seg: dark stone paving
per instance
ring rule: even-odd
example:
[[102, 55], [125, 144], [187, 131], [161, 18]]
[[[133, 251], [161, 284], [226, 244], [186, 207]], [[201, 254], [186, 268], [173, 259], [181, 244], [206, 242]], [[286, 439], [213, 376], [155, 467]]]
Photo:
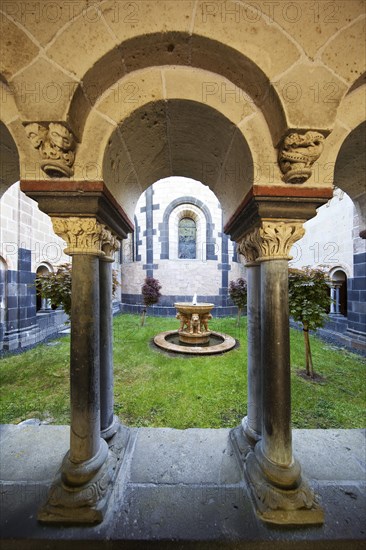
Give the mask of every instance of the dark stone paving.
[[47, 495], [48, 488], [68, 447], [68, 426], [26, 425], [21, 426], [2, 426], [1, 434], [0, 472], [1, 476], [1, 549], [93, 549], [196, 548], [207, 550], [219, 548], [246, 549], [308, 549], [341, 550], [366, 548], [366, 499], [365, 432], [361, 430], [293, 430], [294, 452], [302, 463], [304, 472], [321, 499], [325, 512], [325, 524], [320, 527], [271, 527], [258, 520], [253, 510], [239, 464], [230, 442], [229, 429], [214, 430], [132, 429], [127, 448], [104, 523], [94, 526], [54, 526], [37, 523], [36, 511]]

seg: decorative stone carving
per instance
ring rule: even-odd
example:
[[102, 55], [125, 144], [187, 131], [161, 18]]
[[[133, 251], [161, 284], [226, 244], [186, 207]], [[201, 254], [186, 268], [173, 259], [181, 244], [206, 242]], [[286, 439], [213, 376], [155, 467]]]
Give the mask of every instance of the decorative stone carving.
[[75, 142], [73, 134], [61, 123], [49, 123], [48, 127], [42, 124], [34, 122], [27, 125], [25, 128], [27, 135], [34, 147], [39, 150], [41, 158], [41, 168], [50, 178], [69, 177], [73, 175], [73, 166], [75, 158], [74, 150], [75, 148]]
[[279, 152], [278, 162], [281, 170], [284, 175], [283, 180], [287, 183], [299, 184], [303, 183], [311, 176], [313, 163], [320, 157], [323, 150], [323, 146], [324, 136], [318, 132], [313, 131], [309, 131], [303, 134], [292, 133], [285, 138]]
[[190, 330], [190, 334], [201, 334], [201, 325], [200, 318], [199, 314], [197, 314], [193, 313], [191, 317]]
[[180, 320], [180, 327], [178, 331], [180, 342], [192, 344], [190, 345], [204, 344], [208, 343], [211, 332], [208, 328], [208, 322], [212, 317], [210, 312], [214, 306], [214, 304], [196, 302], [196, 295], [193, 300], [194, 303], [175, 303], [174, 305], [178, 311], [176, 318]]
[[250, 261], [261, 261], [271, 259], [290, 259], [289, 253], [291, 248], [296, 241], [302, 238], [305, 232], [302, 221], [294, 220], [263, 220], [260, 226], [255, 228], [243, 238], [239, 246], [240, 252]]
[[295, 242], [303, 237], [305, 233], [302, 222], [296, 221], [275, 222], [271, 221], [263, 221], [262, 226], [259, 230], [259, 243], [262, 259], [275, 258], [290, 258], [289, 253], [291, 248]]
[[208, 314], [202, 314], [200, 318], [200, 322], [201, 328], [203, 328], [205, 332], [207, 332], [209, 331], [208, 326], [208, 322], [211, 318], [212, 320], [212, 316], [209, 312]]
[[87, 254], [103, 256], [104, 252], [102, 251], [103, 237], [105, 227], [94, 218], [88, 218], [70, 217], [66, 218], [60, 217], [53, 217], [52, 222], [55, 233], [65, 240], [68, 245], [64, 252], [69, 255], [78, 254]]
[[98, 523], [103, 520], [106, 512], [108, 501], [113, 490], [113, 484], [118, 474], [130, 435], [129, 429], [119, 426], [118, 431], [111, 441], [109, 448], [108, 457], [102, 467], [94, 477], [88, 482], [81, 486], [68, 486], [63, 481], [59, 471], [52, 485], [46, 502], [39, 511], [38, 515], [38, 519], [43, 522], [88, 523]]
[[102, 238], [102, 250], [105, 255], [102, 259], [105, 261], [114, 262], [114, 255], [116, 251], [120, 249], [120, 242], [116, 236], [105, 226], [102, 231], [101, 240]]
[[305, 480], [300, 478], [298, 483], [293, 488], [281, 488], [271, 483], [266, 478], [265, 474], [261, 468], [253, 451], [250, 451], [245, 458], [245, 465], [244, 470], [255, 505], [258, 516], [265, 521], [276, 524], [322, 524], [324, 521], [324, 513], [318, 502], [317, 498], [313, 491]]
[[181, 313], [177, 313], [176, 316], [176, 318], [180, 320], [180, 326], [178, 330], [180, 332], [184, 331], [186, 328], [188, 333], [189, 331], [190, 333], [191, 325], [190, 327], [191, 321], [191, 317], [190, 315], [186, 315]]
[[258, 246], [257, 237], [257, 233], [255, 230], [246, 235], [239, 244], [238, 249], [239, 253], [243, 255], [248, 263], [256, 262], [260, 254], [260, 250]]

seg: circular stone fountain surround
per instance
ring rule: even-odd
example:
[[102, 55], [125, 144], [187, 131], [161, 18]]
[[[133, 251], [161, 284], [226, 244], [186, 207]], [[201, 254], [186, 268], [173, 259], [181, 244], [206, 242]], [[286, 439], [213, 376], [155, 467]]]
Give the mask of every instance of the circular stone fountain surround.
[[[166, 331], [158, 334], [154, 339], [154, 343], [159, 347], [165, 350], [180, 353], [201, 355], [222, 353], [231, 349], [236, 345], [235, 339], [228, 335], [212, 331], [208, 329], [208, 321], [212, 318], [211, 311], [214, 307], [214, 304], [208, 303], [195, 303], [194, 299], [194, 303], [182, 302], [175, 303], [174, 305], [178, 312], [176, 318], [180, 320], [180, 330]], [[174, 342], [178, 334], [180, 345]], [[210, 346], [210, 339], [216, 342]]]

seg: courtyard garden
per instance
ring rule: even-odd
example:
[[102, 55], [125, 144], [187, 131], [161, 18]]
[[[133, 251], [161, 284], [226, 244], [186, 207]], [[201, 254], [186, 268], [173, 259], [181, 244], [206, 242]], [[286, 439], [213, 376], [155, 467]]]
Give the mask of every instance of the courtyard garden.
[[[115, 411], [123, 423], [130, 426], [172, 427], [182, 429], [191, 427], [206, 428], [233, 427], [239, 424], [246, 411], [247, 398], [246, 375], [246, 319], [242, 318], [237, 328], [237, 318], [213, 319], [209, 325], [212, 330], [226, 333], [239, 340], [240, 346], [224, 355], [196, 357], [162, 353], [151, 344], [152, 338], [159, 332], [176, 328], [177, 321], [171, 318], [147, 317], [145, 324], [141, 326], [140, 316], [120, 315], [114, 318]], [[365, 361], [362, 357], [326, 343], [314, 336], [310, 337], [315, 372], [319, 375], [313, 381], [300, 375], [304, 367], [304, 346], [302, 332], [291, 330], [292, 419], [294, 428], [360, 428], [365, 426], [365, 390], [364, 383]], [[54, 424], [69, 424], [69, 337], [63, 337], [38, 346], [21, 354], [5, 356], [0, 363], [1, 387], [1, 423], [17, 423], [33, 417]]]

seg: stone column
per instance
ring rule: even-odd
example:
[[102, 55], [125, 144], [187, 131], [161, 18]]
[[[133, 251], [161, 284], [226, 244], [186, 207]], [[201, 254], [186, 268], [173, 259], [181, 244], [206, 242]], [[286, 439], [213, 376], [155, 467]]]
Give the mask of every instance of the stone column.
[[74, 485], [82, 485], [93, 477], [103, 463], [107, 455], [107, 448], [105, 444], [100, 438], [100, 376], [99, 359], [100, 349], [99, 326], [99, 260], [98, 255], [90, 253], [73, 253], [72, 268], [71, 340], [70, 365], [71, 421], [69, 456], [65, 460], [63, 466], [63, 478], [65, 482]]
[[301, 222], [292, 220], [261, 220], [259, 227], [254, 229], [247, 238], [257, 247], [258, 261], [261, 265], [261, 356], [263, 381], [262, 422], [262, 438], [257, 443], [254, 450], [248, 453], [245, 465], [245, 473], [260, 517], [268, 522], [289, 524], [318, 523], [323, 522], [323, 512], [318, 506], [313, 492], [301, 477], [301, 467], [292, 454], [290, 370], [288, 291], [288, 262], [291, 246], [305, 234]]
[[61, 479], [55, 482], [46, 505], [42, 508], [38, 516], [41, 521], [93, 522], [102, 520], [101, 510], [103, 499], [109, 483], [109, 471], [106, 460], [108, 456], [108, 445], [100, 436], [100, 302], [99, 279], [99, 257], [103, 255], [102, 248], [102, 234], [105, 228], [94, 218], [52, 218], [54, 231], [68, 243], [65, 253], [72, 256], [71, 340], [70, 361], [70, 384], [71, 406], [70, 448], [63, 461], [61, 469]]
[[335, 285], [335, 313], [339, 315], [340, 315], [340, 285]]
[[112, 289], [113, 275], [112, 265], [114, 261], [114, 254], [119, 248], [119, 241], [115, 238], [110, 231], [105, 230], [103, 234], [103, 252], [106, 254], [100, 258], [100, 393], [101, 415], [101, 435], [105, 440], [109, 440], [117, 431], [119, 426], [118, 418], [114, 414], [113, 377], [113, 307], [112, 303], [113, 297]]
[[246, 266], [247, 280], [247, 321], [248, 325], [247, 332], [248, 347], [247, 364], [247, 414], [242, 421], [242, 426], [245, 434], [250, 443], [254, 444], [260, 439], [262, 431], [262, 393], [261, 338], [260, 307], [260, 263], [256, 262], [258, 255], [256, 249], [252, 247], [250, 238], [244, 240], [240, 243], [239, 250], [247, 260]]
[[336, 303], [335, 288], [333, 284], [331, 284], [330, 289], [330, 295], [332, 302], [331, 300], [330, 309], [330, 314], [335, 314], [336, 312]]

